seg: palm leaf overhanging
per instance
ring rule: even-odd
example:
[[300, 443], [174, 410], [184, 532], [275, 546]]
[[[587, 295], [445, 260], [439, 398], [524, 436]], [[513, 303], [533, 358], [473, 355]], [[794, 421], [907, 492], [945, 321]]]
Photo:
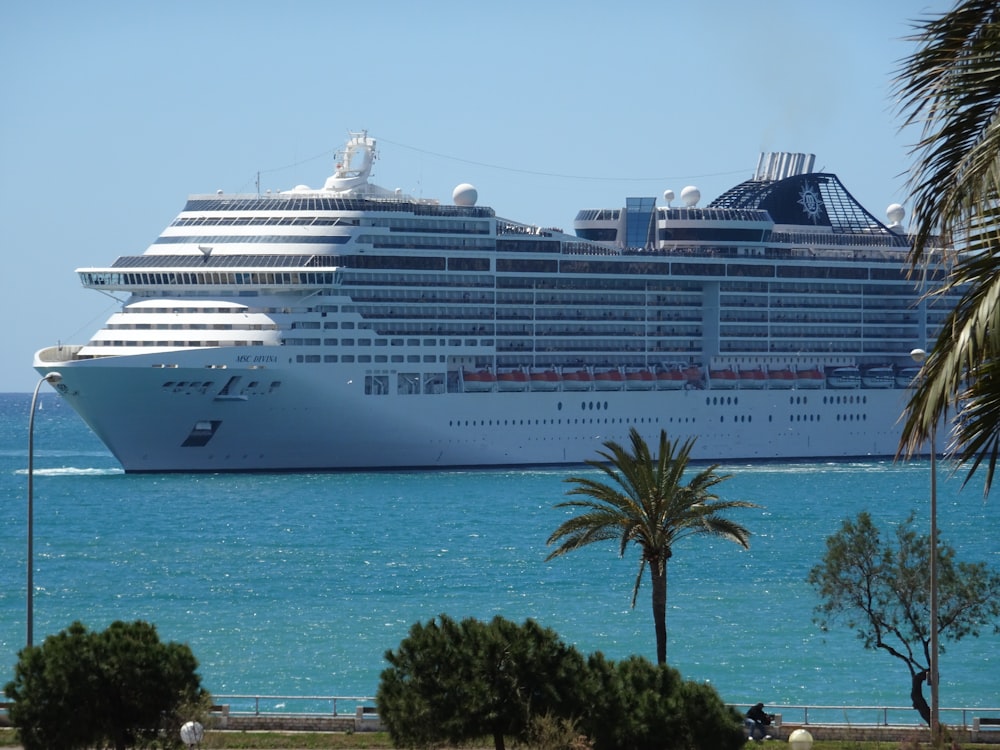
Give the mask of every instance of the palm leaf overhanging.
[[937, 295], [960, 291], [960, 301], [947, 316], [907, 405], [900, 454], [911, 455], [930, 442], [937, 425], [953, 419], [953, 428], [944, 448], [969, 468], [966, 481], [986, 462], [985, 490], [989, 490], [1000, 453], [1000, 274], [1000, 96], [1000, 6], [993, 0], [968, 0], [945, 15], [916, 23], [918, 50], [902, 64], [896, 86], [905, 126], [920, 126], [922, 134], [912, 150], [917, 159], [909, 180], [914, 202], [913, 246], [910, 257], [913, 273], [943, 273], [944, 282]]

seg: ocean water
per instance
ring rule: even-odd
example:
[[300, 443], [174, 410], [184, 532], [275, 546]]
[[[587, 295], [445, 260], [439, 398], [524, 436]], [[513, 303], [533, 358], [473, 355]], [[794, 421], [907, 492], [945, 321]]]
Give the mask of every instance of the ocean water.
[[[77, 620], [97, 630], [117, 619], [151, 621], [165, 640], [186, 642], [198, 658], [205, 687], [215, 694], [314, 695], [374, 695], [387, 650], [395, 648], [413, 623], [444, 613], [452, 617], [535, 619], [587, 654], [598, 650], [615, 659], [635, 654], [656, 658], [647, 580], [634, 610], [629, 604], [639, 559], [634, 549], [620, 559], [614, 545], [583, 550], [548, 563], [545, 540], [566, 515], [555, 507], [568, 488], [564, 479], [585, 469], [230, 475], [127, 475], [72, 411], [48, 392], [35, 421], [35, 642]], [[867, 509], [883, 525], [901, 522], [912, 510], [927, 524], [928, 462], [869, 462], [725, 464], [734, 478], [722, 486], [722, 496], [760, 504], [734, 516], [754, 533], [749, 551], [720, 540], [693, 537], [678, 545], [668, 571], [668, 661], [688, 679], [710, 682], [730, 702], [776, 705], [908, 705], [909, 676], [903, 663], [881, 652], [866, 651], [847, 626], [825, 634], [813, 623], [814, 594], [804, 579], [843, 520]], [[28, 394], [0, 394], [0, 681], [10, 680], [24, 637]], [[939, 472], [939, 521], [942, 537], [965, 559], [1000, 566], [1000, 500], [983, 498], [979, 484], [963, 490], [946, 468]], [[988, 630], [979, 637], [942, 645], [942, 707], [1000, 707], [1000, 637]]]

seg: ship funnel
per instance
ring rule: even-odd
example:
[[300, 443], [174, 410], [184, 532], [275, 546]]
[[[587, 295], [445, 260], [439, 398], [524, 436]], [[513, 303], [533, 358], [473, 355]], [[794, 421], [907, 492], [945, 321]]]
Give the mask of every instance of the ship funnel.
[[798, 175], [812, 172], [815, 160], [815, 154], [781, 152], [768, 152], [760, 155], [754, 177], [754, 181], [775, 181]]

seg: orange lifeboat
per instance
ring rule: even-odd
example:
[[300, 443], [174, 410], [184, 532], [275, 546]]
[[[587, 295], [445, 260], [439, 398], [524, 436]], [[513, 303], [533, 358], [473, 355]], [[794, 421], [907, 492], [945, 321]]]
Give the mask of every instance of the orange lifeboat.
[[529, 380], [528, 375], [520, 368], [511, 369], [498, 371], [496, 380], [499, 390], [504, 391], [523, 391], [527, 389]]
[[818, 368], [807, 368], [796, 372], [796, 387], [802, 389], [815, 389], [822, 388], [825, 383], [825, 377], [823, 372]]
[[605, 368], [601, 369], [595, 369], [594, 376], [594, 385], [597, 390], [621, 390], [624, 385], [625, 377], [619, 369], [615, 368]]
[[591, 390], [593, 383], [593, 377], [587, 369], [581, 368], [574, 370], [564, 370], [562, 374], [562, 382], [564, 390], [581, 391]]
[[722, 369], [713, 369], [709, 371], [709, 380], [711, 389], [734, 389], [738, 387], [739, 383], [739, 377], [737, 373], [729, 367]]
[[561, 384], [562, 380], [558, 372], [552, 368], [547, 369], [534, 369], [529, 374], [530, 386], [531, 390], [548, 391], [557, 390]]
[[650, 390], [654, 388], [656, 384], [656, 379], [652, 372], [645, 368], [629, 368], [625, 374], [625, 387], [630, 390]]
[[788, 368], [782, 369], [769, 370], [768, 375], [768, 384], [771, 389], [792, 389], [796, 384], [796, 374]]
[[492, 372], [488, 369], [480, 369], [476, 370], [462, 370], [463, 389], [467, 392], [482, 392], [491, 391], [496, 383], [496, 378]]
[[741, 370], [739, 374], [740, 380], [740, 388], [745, 389], [762, 389], [766, 387], [767, 383], [767, 377], [762, 369], [756, 368], [757, 369]]
[[679, 368], [675, 367], [665, 367], [657, 370], [656, 375], [656, 386], [658, 390], [675, 390], [682, 389], [688, 384], [689, 380], [687, 374]]

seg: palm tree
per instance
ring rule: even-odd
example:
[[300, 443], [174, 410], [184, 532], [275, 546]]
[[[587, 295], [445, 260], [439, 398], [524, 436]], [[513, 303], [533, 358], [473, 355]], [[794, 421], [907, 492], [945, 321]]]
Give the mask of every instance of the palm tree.
[[700, 471], [685, 486], [682, 481], [694, 442], [691, 438], [679, 446], [668, 440], [665, 432], [661, 430], [657, 456], [652, 456], [648, 446], [634, 426], [630, 431], [631, 451], [613, 441], [604, 442], [605, 451], [597, 451], [603, 461], [590, 460], [587, 464], [601, 470], [609, 481], [605, 483], [589, 477], [571, 477], [564, 480], [575, 485], [567, 494], [584, 498], [557, 503], [556, 507], [573, 508], [583, 511], [562, 523], [548, 538], [547, 543], [560, 545], [546, 559], [552, 559], [595, 542], [617, 540], [622, 558], [629, 544], [638, 545], [642, 554], [632, 598], [634, 608], [645, 566], [649, 565], [658, 665], [666, 663], [666, 619], [667, 563], [677, 542], [687, 536], [705, 534], [728, 538], [747, 549], [750, 531], [720, 514], [734, 508], [758, 507], [751, 503], [719, 500], [713, 489], [731, 476], [716, 474], [717, 464]]
[[[918, 158], [908, 181], [914, 197], [914, 242], [910, 256], [912, 270], [919, 273], [921, 265], [944, 275], [943, 293], [959, 291], [960, 301], [949, 314], [923, 368], [923, 376], [907, 404], [900, 454], [911, 455], [929, 442], [936, 425], [952, 417], [954, 422], [949, 449], [968, 469], [967, 482], [985, 460], [986, 464], [985, 491], [989, 490], [1000, 451], [1000, 233], [1000, 4], [992, 0], [963, 0], [949, 13], [916, 23], [918, 50], [904, 61], [896, 85], [905, 126], [920, 125], [923, 131], [912, 152]], [[935, 256], [934, 247], [951, 248]]]

